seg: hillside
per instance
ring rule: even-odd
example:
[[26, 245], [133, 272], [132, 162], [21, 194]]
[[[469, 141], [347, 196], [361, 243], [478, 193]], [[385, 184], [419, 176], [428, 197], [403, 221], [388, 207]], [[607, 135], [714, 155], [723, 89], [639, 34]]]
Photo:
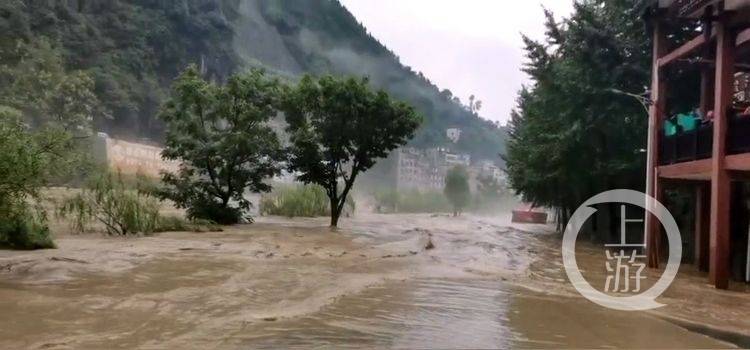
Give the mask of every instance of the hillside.
[[442, 91], [421, 74], [401, 64], [398, 56], [374, 39], [340, 3], [330, 0], [290, 0], [286, 1], [238, 0], [65, 0], [30, 1], [11, 0], [0, 3], [0, 30], [4, 33], [0, 41], [0, 55], [6, 54], [16, 41], [48, 37], [61, 46], [68, 68], [88, 71], [96, 80], [96, 92], [110, 113], [112, 118], [96, 120], [97, 128], [122, 137], [143, 137], [160, 140], [163, 125], [153, 117], [169, 89], [170, 81], [189, 63], [199, 63], [206, 75], [221, 81], [231, 73], [257, 65], [292, 80], [304, 73], [368, 75], [374, 85], [385, 89], [398, 98], [413, 104], [425, 116], [425, 123], [412, 143], [416, 147], [446, 145], [445, 129], [451, 127], [463, 128], [463, 139], [453, 148], [479, 158], [499, 159], [498, 153], [504, 152], [504, 131], [468, 111], [456, 101], [449, 91]]

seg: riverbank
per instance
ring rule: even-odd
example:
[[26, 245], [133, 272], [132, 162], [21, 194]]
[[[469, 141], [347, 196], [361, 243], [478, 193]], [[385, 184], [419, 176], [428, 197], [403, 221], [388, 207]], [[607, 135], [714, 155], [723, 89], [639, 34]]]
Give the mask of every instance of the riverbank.
[[[325, 219], [260, 218], [256, 224], [231, 227], [217, 233], [168, 233], [142, 238], [107, 238], [96, 235], [56, 237], [59, 249], [33, 252], [0, 251], [0, 308], [4, 320], [0, 335], [1, 348], [211, 348], [347, 346], [357, 348], [384, 347], [485, 347], [601, 347], [605, 346], [722, 347], [729, 345], [662, 320], [659, 314], [611, 313], [579, 297], [569, 287], [560, 268], [557, 238], [546, 226], [513, 227], [508, 217], [494, 218], [423, 215], [362, 215], [346, 220], [338, 231], [331, 232]], [[679, 299], [693, 291], [680, 285], [664, 297]], [[693, 308], [671, 307], [669, 316], [679, 317]]]

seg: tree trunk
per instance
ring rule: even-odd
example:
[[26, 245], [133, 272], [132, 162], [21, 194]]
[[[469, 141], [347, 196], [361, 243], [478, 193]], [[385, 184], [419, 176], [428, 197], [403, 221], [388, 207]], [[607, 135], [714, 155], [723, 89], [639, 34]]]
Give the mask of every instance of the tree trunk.
[[341, 213], [339, 209], [338, 199], [331, 198], [330, 203], [331, 218], [330, 227], [332, 228], [336, 228], [338, 224], [339, 218]]
[[331, 218], [330, 228], [337, 228], [338, 223], [340, 215], [340, 213], [332, 213]]

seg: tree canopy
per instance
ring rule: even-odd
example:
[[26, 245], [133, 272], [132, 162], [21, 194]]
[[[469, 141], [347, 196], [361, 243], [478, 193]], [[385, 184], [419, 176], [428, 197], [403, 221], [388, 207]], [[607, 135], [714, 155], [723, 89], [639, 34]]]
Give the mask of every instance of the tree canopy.
[[422, 119], [409, 104], [393, 100], [385, 91], [374, 91], [369, 87], [368, 79], [342, 78], [327, 76], [317, 79], [307, 76], [295, 87], [290, 89], [285, 98], [284, 107], [291, 142], [289, 166], [290, 171], [299, 173], [298, 179], [303, 182], [318, 184], [324, 188], [330, 200], [331, 210], [331, 225], [336, 226], [344, 205], [357, 176], [371, 168], [378, 159], [386, 157], [390, 151], [405, 144], [414, 134]]
[[613, 89], [637, 93], [642, 93], [649, 77], [649, 42], [639, 18], [628, 1], [608, 0], [577, 2], [572, 16], [562, 24], [557, 22], [552, 13], [546, 11], [546, 42], [538, 42], [524, 36], [528, 61], [524, 70], [534, 82], [519, 93], [517, 109], [512, 113], [510, 137], [506, 159], [510, 182], [515, 190], [531, 203], [560, 209], [566, 215], [590, 196], [604, 190], [616, 188], [642, 188], [645, 156], [640, 150], [644, 148], [647, 117], [638, 102], [628, 97], [614, 94]]
[[237, 223], [252, 205], [244, 196], [245, 192], [267, 192], [272, 188], [263, 181], [279, 173], [278, 162], [284, 158], [277, 135], [267, 122], [276, 115], [281, 91], [278, 80], [266, 77], [264, 71], [256, 70], [231, 77], [226, 85], [218, 85], [204, 80], [196, 67], [192, 65], [174, 83], [172, 98], [165, 104], [160, 114], [167, 126], [166, 140], [163, 155], [166, 159], [181, 161], [179, 174], [165, 173], [162, 181], [168, 186], [163, 195], [172, 200], [180, 207], [188, 209], [188, 215], [193, 218], [208, 219], [221, 224]]
[[[578, 205], [595, 194], [617, 188], [643, 189], [645, 185], [645, 156], [647, 123], [648, 117], [639, 101], [621, 91], [636, 95], [644, 94], [650, 82], [651, 64], [651, 41], [633, 2], [625, 0], [583, 0], [575, 3], [573, 15], [559, 23], [551, 12], [545, 11], [547, 32], [543, 42], [524, 37], [527, 61], [524, 70], [531, 78], [532, 83], [519, 92], [517, 109], [513, 110], [506, 158], [510, 184], [529, 203], [558, 209], [563, 224]], [[675, 82], [675, 86], [686, 86], [670, 105], [684, 109], [697, 87]], [[677, 27], [671, 40], [677, 44], [685, 37]], [[688, 73], [672, 75], [672, 79], [689, 79]], [[682, 33], [695, 32], [688, 22]]]
[[453, 207], [454, 212], [454, 216], [458, 216], [468, 205], [471, 199], [471, 192], [469, 184], [469, 175], [465, 167], [461, 166], [457, 166], [450, 169], [449, 170], [446, 176], [446, 180], [444, 189], [444, 193]]

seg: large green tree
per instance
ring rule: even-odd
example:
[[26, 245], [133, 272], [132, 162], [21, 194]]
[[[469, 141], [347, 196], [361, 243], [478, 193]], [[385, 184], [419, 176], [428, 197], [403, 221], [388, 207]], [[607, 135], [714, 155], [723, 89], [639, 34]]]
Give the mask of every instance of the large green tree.
[[281, 90], [279, 82], [266, 76], [263, 71], [257, 70], [231, 77], [225, 85], [218, 85], [204, 79], [196, 67], [191, 65], [174, 83], [172, 96], [163, 107], [159, 117], [168, 125], [163, 156], [168, 159], [181, 161], [179, 173], [163, 173], [163, 181], [167, 186], [162, 196], [172, 200], [180, 207], [188, 209], [188, 215], [193, 218], [209, 219], [221, 224], [233, 224], [239, 222], [252, 204], [244, 196], [246, 192], [267, 192], [272, 188], [263, 181], [277, 174], [283, 155], [277, 135], [267, 122], [276, 115]]
[[322, 186], [330, 200], [331, 214], [331, 226], [336, 228], [347, 198], [358, 176], [372, 167], [378, 159], [386, 157], [391, 150], [406, 144], [420, 124], [421, 118], [409, 104], [394, 100], [384, 91], [373, 91], [369, 86], [368, 79], [325, 77], [318, 79], [307, 76], [286, 94], [284, 108], [291, 140], [289, 170], [298, 173], [298, 179], [305, 183], [313, 183]]
[[[512, 114], [506, 158], [510, 184], [528, 202], [557, 209], [563, 226], [573, 210], [590, 197], [603, 191], [619, 188], [644, 189], [647, 116], [638, 100], [621, 92], [643, 94], [650, 81], [651, 45], [639, 8], [630, 0], [584, 0], [576, 2], [571, 16], [560, 23], [550, 12], [545, 11], [547, 31], [545, 41], [536, 41], [524, 36], [527, 60], [524, 70], [533, 82], [519, 92], [517, 109]], [[686, 103], [699, 90], [679, 81], [690, 78], [690, 74], [678, 72], [669, 76], [676, 81], [669, 86], [685, 86], [684, 91], [674, 94], [670, 103], [675, 109], [688, 108]], [[679, 34], [669, 38], [676, 45], [688, 35], [694, 35], [694, 25], [677, 23], [670, 30]]]

